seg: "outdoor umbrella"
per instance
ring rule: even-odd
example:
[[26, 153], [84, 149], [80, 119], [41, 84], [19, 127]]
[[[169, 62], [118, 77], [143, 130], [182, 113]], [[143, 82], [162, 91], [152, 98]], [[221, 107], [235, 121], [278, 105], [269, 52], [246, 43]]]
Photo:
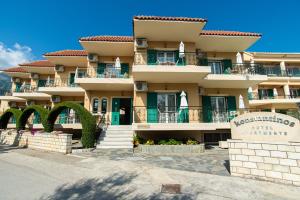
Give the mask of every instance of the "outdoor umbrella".
[[50, 81], [51, 83], [50, 76], [47, 77], [47, 81], [46, 85], [49, 86], [50, 86]]
[[239, 51], [236, 55], [236, 63], [241, 65], [242, 64], [243, 64], [242, 56]]
[[185, 49], [184, 44], [181, 40], [179, 47], [179, 57], [181, 58], [185, 57], [185, 50], [184, 47]]
[[252, 87], [249, 87], [248, 90], [248, 99], [251, 100], [253, 99], [253, 92]]
[[118, 56], [115, 61], [115, 68], [121, 68], [120, 58]]
[[240, 95], [239, 98], [239, 109], [245, 109], [245, 107], [244, 100], [242, 95]]
[[183, 90], [180, 95], [181, 97], [180, 101], [179, 116], [179, 122], [188, 122], [188, 104], [185, 92]]
[[273, 95], [275, 98], [278, 97], [278, 93], [276, 88], [274, 88], [273, 91]]
[[26, 82], [24, 80], [20, 88], [21, 91], [25, 90], [26, 84]]

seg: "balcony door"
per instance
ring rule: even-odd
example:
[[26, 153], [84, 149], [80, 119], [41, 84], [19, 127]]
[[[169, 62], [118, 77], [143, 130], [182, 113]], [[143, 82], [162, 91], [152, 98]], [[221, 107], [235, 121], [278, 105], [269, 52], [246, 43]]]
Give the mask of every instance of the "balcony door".
[[159, 123], [175, 123], [177, 122], [176, 101], [176, 94], [174, 93], [160, 93], [157, 95], [157, 99], [158, 115]]
[[226, 98], [224, 97], [211, 97], [211, 101], [212, 115], [213, 122], [227, 122], [228, 120], [227, 107]]
[[214, 74], [222, 74], [224, 70], [223, 69], [222, 61], [208, 61], [208, 65], [211, 66], [211, 73]]

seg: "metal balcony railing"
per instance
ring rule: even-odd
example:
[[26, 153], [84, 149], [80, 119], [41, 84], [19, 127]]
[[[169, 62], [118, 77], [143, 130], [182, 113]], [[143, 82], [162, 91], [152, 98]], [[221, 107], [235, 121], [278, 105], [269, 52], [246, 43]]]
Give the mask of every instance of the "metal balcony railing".
[[25, 84], [27, 85], [21, 85], [20, 87], [16, 87], [13, 91], [13, 92], [20, 93], [26, 93], [37, 92], [38, 87], [32, 86], [29, 84]]
[[300, 96], [294, 95], [280, 95], [276, 96], [264, 95], [260, 95], [257, 93], [252, 93], [252, 97], [248, 99], [251, 100], [258, 100], [273, 99], [295, 99], [300, 98]]
[[44, 85], [39, 87], [78, 87], [78, 85], [74, 83], [74, 78], [56, 78], [54, 79], [49, 80], [51, 81], [46, 81], [48, 82]]
[[[118, 68], [113, 66], [109, 67], [102, 67], [98, 66], [100, 67], [93, 67], [85, 68], [86, 73], [82, 73], [75, 78], [129, 78], [129, 69], [125, 70], [127, 69]], [[81, 70], [80, 68], [79, 70]]]

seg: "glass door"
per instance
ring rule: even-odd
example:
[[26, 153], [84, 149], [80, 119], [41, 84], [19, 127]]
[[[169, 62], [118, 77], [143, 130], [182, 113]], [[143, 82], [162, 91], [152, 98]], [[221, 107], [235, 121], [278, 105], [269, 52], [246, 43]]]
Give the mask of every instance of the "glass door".
[[176, 94], [164, 93], [160, 93], [157, 97], [158, 115], [159, 123], [173, 123], [177, 122], [176, 101]]
[[226, 98], [224, 97], [211, 97], [211, 102], [212, 114], [213, 122], [227, 122], [228, 120], [227, 108], [226, 103]]
[[220, 61], [208, 61], [208, 65], [211, 66], [211, 73], [214, 74], [221, 74], [223, 73], [223, 69], [222, 62]]

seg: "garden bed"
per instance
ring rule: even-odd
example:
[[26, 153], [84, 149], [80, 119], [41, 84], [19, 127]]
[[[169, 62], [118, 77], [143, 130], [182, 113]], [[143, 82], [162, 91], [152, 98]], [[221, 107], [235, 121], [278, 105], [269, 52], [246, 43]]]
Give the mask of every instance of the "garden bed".
[[142, 153], [161, 154], [188, 154], [203, 153], [205, 149], [204, 144], [205, 143], [200, 143], [202, 144], [192, 145], [141, 145], [143, 144], [138, 145], [137, 150], [137, 151]]

